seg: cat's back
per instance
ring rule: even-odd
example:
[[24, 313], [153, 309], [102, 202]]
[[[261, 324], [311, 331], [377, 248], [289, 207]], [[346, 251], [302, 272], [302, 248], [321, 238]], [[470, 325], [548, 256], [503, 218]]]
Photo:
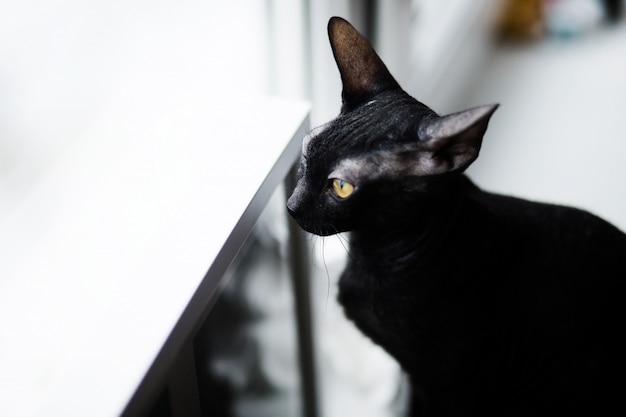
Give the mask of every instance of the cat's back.
[[493, 245], [501, 286], [494, 305], [501, 319], [496, 322], [514, 360], [509, 370], [519, 382], [508, 382], [516, 390], [529, 390], [529, 396], [519, 406], [523, 410], [527, 407], [542, 415], [539, 410], [563, 411], [568, 407], [569, 415], [601, 415], [622, 406], [619, 400], [624, 386], [622, 376], [626, 369], [626, 362], [623, 352], [626, 346], [619, 330], [626, 318], [626, 307], [623, 302], [626, 291], [626, 235], [616, 227], [598, 216], [577, 208], [528, 201], [516, 198], [481, 192], [478, 201], [492, 214], [499, 231]]
[[518, 257], [537, 273], [547, 270], [555, 273], [559, 271], [586, 275], [609, 271], [613, 268], [615, 273], [626, 272], [626, 235], [620, 229], [603, 219], [587, 211], [572, 207], [531, 201], [482, 191], [473, 185], [469, 185], [468, 196], [474, 211], [481, 213], [476, 216], [485, 220], [482, 224], [476, 224], [482, 229], [486, 239], [490, 239], [493, 246], [498, 247], [500, 252]]
[[622, 301], [626, 293], [626, 234], [602, 218], [583, 210], [565, 206], [528, 201], [522, 199], [494, 194], [475, 189], [470, 193], [477, 207], [486, 214], [489, 224], [484, 226], [489, 243], [483, 243], [484, 257], [489, 258], [486, 274], [495, 289], [495, 309], [522, 326], [532, 330], [532, 338], [539, 342], [541, 337], [545, 343], [562, 346], [568, 342], [578, 343], [591, 333], [602, 334], [602, 338], [624, 346], [620, 336], [613, 331], [626, 317], [626, 308]]

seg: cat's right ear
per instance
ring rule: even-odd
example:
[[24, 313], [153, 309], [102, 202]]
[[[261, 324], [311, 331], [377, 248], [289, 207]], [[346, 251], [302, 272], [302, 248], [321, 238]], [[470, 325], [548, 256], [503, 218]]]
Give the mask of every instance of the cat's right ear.
[[476, 107], [453, 114], [431, 118], [424, 120], [420, 126], [418, 132], [421, 153], [426, 153], [428, 157], [422, 159], [424, 172], [430, 174], [438, 174], [453, 171], [464, 170], [477, 158], [489, 121], [499, 104]]
[[342, 96], [344, 107], [350, 108], [368, 101], [379, 92], [392, 89], [400, 89], [400, 87], [366, 38], [359, 33], [350, 23], [340, 17], [332, 17], [328, 24], [328, 33], [332, 51], [340, 73], [343, 87]]

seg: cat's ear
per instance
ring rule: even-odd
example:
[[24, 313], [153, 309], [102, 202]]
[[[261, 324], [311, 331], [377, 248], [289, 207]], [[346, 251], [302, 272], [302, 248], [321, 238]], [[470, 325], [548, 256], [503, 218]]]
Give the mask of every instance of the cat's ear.
[[418, 135], [421, 149], [429, 154], [428, 165], [425, 170], [432, 174], [437, 174], [455, 170], [465, 170], [478, 156], [484, 134], [491, 116], [498, 107], [498, 104], [475, 107], [461, 112], [443, 116], [439, 116], [424, 120], [418, 129]]
[[328, 32], [332, 51], [340, 73], [343, 86], [342, 97], [345, 106], [352, 107], [369, 100], [379, 92], [392, 89], [400, 89], [400, 87], [366, 38], [361, 35], [350, 23], [340, 17], [331, 17], [328, 26]]

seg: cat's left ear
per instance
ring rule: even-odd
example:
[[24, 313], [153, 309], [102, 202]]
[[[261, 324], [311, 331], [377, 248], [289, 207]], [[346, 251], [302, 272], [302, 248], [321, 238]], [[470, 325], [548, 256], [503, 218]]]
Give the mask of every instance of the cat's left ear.
[[400, 87], [367, 39], [362, 35], [347, 21], [338, 17], [332, 17], [328, 24], [328, 33], [332, 51], [340, 73], [343, 88], [342, 95], [344, 107], [351, 108], [369, 100], [380, 92], [395, 89], [400, 90]]
[[490, 118], [499, 106], [499, 104], [475, 107], [458, 113], [426, 119], [421, 124], [418, 130], [420, 148], [429, 154], [427, 167], [421, 168], [431, 174], [438, 174], [450, 171], [465, 170], [478, 156], [483, 138]]

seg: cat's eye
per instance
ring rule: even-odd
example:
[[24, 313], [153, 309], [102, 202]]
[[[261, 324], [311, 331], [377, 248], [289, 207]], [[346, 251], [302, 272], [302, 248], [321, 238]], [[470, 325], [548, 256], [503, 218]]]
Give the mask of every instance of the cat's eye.
[[340, 198], [344, 199], [350, 196], [354, 191], [354, 185], [341, 179], [336, 178], [332, 180], [332, 185], [334, 193]]

